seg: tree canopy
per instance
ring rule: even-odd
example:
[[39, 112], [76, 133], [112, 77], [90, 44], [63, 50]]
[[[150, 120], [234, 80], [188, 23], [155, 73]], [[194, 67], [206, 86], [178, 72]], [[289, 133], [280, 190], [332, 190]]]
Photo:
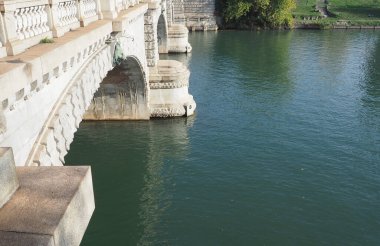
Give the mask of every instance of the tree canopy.
[[293, 18], [290, 11], [296, 7], [295, 0], [224, 0], [223, 8], [223, 12], [224, 20], [228, 23], [247, 22], [247, 21], [253, 24], [265, 26], [268, 26], [272, 28], [287, 27], [291, 27], [293, 24]]

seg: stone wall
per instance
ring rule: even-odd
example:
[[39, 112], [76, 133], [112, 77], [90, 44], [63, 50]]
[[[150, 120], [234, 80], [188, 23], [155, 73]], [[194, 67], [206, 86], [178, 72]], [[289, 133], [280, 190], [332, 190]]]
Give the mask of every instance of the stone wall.
[[215, 0], [168, 0], [172, 9], [173, 17], [172, 16], [173, 23], [186, 25], [186, 27], [193, 31], [198, 30], [204, 30], [202, 31], [211, 30], [217, 30], [216, 18], [215, 17]]
[[217, 28], [215, 16], [215, 0], [184, 0], [184, 13], [186, 20], [186, 26], [191, 30], [216, 30]]

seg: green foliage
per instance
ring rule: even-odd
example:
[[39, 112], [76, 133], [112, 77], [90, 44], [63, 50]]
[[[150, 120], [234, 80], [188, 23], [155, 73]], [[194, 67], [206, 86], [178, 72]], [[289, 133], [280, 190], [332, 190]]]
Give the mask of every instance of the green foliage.
[[54, 40], [51, 38], [46, 37], [40, 40], [41, 45], [42, 44], [47, 43], [54, 43]]
[[227, 6], [225, 12], [225, 20], [228, 21], [237, 20], [248, 13], [252, 7], [252, 4], [253, 3], [242, 0], [229, 0], [231, 1], [227, 1]]
[[251, 22], [251, 23], [270, 27], [275, 28], [284, 27], [282, 26], [288, 27], [292, 26], [293, 20], [291, 12], [296, 6], [295, 0], [225, 0], [225, 7], [223, 12], [225, 21], [228, 23], [235, 22]]

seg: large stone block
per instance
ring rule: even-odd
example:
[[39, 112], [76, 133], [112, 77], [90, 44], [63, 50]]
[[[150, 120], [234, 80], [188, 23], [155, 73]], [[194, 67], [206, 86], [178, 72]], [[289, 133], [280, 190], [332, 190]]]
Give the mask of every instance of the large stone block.
[[13, 157], [13, 153], [11, 148], [0, 148], [0, 208], [6, 203], [19, 186], [19, 184], [16, 173], [15, 165]]
[[86, 229], [95, 207], [92, 183], [91, 171], [90, 167], [70, 167], [19, 167], [16, 169], [20, 184], [20, 188], [14, 193], [12, 197], [0, 210], [0, 246], [33, 245], [79, 245]]

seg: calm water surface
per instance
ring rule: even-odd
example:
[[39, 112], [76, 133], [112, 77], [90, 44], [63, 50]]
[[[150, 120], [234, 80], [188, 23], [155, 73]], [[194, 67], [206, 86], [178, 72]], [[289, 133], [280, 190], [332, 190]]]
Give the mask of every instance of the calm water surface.
[[96, 209], [83, 241], [83, 245], [344, 245], [379, 245], [380, 241], [380, 32], [366, 31], [294, 31], [290, 32], [235, 32], [197, 33], [189, 35], [193, 50], [191, 55], [170, 55], [162, 58], [177, 59], [187, 63], [192, 73], [190, 90], [198, 105], [195, 117], [142, 122], [114, 122], [82, 123], [66, 159], [67, 163], [90, 164], [92, 168], [96, 203]]

